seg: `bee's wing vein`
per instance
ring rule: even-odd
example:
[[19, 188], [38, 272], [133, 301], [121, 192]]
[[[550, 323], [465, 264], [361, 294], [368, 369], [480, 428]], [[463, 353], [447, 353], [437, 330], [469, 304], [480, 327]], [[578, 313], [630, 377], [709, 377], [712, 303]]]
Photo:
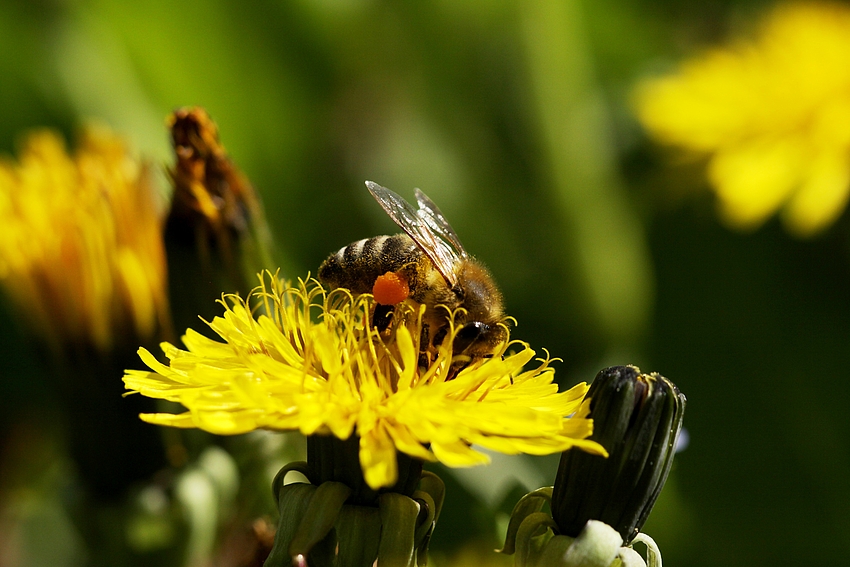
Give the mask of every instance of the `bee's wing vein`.
[[370, 192], [394, 222], [412, 238], [433, 263], [435, 267], [451, 286], [455, 286], [457, 282], [456, 264], [467, 255], [456, 235], [439, 210], [421, 191], [417, 190], [417, 200], [420, 207], [418, 211], [397, 193], [368, 180], [366, 184]]

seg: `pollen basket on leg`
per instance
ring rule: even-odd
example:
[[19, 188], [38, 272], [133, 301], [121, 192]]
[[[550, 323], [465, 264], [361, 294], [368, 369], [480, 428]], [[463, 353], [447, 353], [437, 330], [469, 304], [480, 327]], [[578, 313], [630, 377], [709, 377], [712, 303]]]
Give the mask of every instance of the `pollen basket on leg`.
[[398, 272], [387, 272], [377, 278], [371, 291], [376, 302], [382, 305], [395, 305], [403, 301], [409, 297], [410, 293], [408, 282], [404, 275]]

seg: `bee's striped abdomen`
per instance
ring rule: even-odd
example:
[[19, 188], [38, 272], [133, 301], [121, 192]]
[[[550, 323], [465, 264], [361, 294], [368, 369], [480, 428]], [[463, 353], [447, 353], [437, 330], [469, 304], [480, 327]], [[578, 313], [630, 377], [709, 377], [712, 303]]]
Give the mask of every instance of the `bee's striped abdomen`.
[[318, 277], [321, 282], [331, 288], [346, 288], [355, 294], [370, 293], [377, 278], [387, 272], [396, 272], [407, 266], [414, 268], [422, 255], [421, 249], [405, 233], [392, 236], [379, 236], [355, 242], [341, 249], [327, 258], [319, 268]]

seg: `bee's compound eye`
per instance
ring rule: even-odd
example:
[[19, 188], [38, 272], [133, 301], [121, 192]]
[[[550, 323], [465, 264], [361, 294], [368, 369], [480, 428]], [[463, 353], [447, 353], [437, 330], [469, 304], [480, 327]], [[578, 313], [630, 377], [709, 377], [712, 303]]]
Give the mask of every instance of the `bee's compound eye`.
[[407, 299], [410, 293], [407, 279], [401, 274], [397, 272], [388, 272], [377, 278], [373, 286], [372, 293], [376, 302], [383, 305], [395, 305]]
[[468, 323], [461, 328], [456, 335], [453, 342], [453, 349], [456, 354], [464, 352], [477, 340], [490, 329], [490, 325], [480, 322], [475, 321]]

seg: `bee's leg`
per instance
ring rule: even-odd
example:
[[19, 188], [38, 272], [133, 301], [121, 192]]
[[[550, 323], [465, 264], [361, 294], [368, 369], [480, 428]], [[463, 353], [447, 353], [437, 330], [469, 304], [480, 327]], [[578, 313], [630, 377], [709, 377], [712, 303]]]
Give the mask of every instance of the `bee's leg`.
[[435, 334], [432, 343], [435, 348], [441, 345], [448, 333], [449, 329], [448, 327], [441, 327]]
[[420, 368], [428, 368], [431, 359], [429, 351], [430, 349], [430, 332], [428, 324], [423, 324], [420, 336], [418, 364]]
[[374, 310], [372, 321], [372, 326], [382, 334], [389, 328], [394, 312], [394, 305], [390, 305], [376, 304]]
[[446, 380], [447, 381], [453, 380], [461, 371], [471, 364], [472, 358], [463, 357], [463, 359], [453, 361], [449, 369]]
[[430, 331], [428, 323], [423, 323], [421, 331], [420, 338], [419, 348], [420, 352], [424, 352], [428, 350], [430, 346]]

